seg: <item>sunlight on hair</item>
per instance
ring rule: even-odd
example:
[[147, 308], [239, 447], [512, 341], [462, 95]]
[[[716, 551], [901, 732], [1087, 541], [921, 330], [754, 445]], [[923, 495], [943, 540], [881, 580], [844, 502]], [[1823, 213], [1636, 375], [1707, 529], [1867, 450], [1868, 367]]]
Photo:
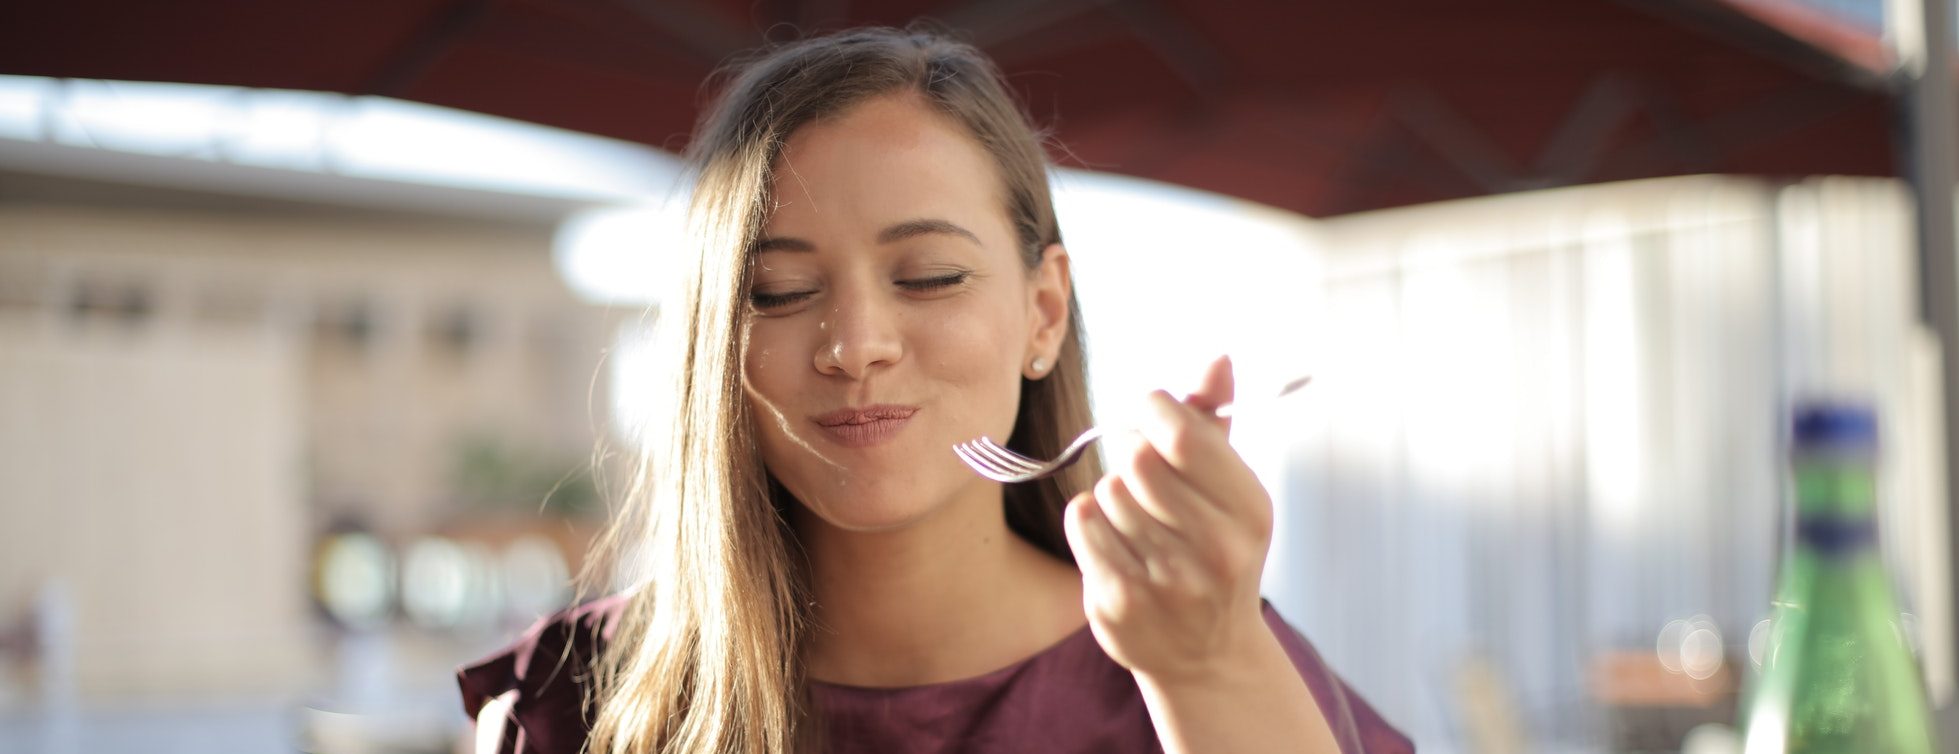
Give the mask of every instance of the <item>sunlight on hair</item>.
[[823, 453], [808, 440], [803, 432], [797, 431], [798, 424], [790, 420], [782, 410], [755, 390], [748, 389], [744, 377], [744, 394], [768, 416], [773, 418], [785, 436], [789, 438], [806, 451], [827, 465], [840, 471], [848, 470], [844, 464]]

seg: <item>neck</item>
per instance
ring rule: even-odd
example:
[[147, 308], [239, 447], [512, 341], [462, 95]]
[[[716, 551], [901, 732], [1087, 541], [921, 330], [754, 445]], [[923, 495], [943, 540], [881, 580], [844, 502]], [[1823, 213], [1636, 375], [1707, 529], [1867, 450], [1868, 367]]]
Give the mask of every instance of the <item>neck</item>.
[[999, 486], [985, 485], [974, 495], [939, 508], [926, 518], [892, 530], [869, 532], [840, 530], [797, 507], [796, 529], [810, 560], [815, 605], [808, 657], [810, 677], [820, 681], [868, 687], [912, 686], [967, 678], [1008, 666], [1058, 642], [1084, 625], [1079, 574], [1072, 566], [1028, 543], [1007, 529]]

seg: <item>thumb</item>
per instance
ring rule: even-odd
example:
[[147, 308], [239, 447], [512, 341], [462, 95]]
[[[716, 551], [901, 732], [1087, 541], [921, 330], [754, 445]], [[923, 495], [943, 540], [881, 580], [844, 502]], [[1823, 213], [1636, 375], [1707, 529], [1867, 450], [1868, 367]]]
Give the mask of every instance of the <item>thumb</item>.
[[[1219, 407], [1232, 402], [1235, 388], [1233, 370], [1229, 354], [1219, 356], [1209, 365], [1196, 391], [1187, 395], [1184, 400], [1186, 404], [1208, 415]], [[1232, 422], [1227, 417], [1212, 420], [1228, 434]]]

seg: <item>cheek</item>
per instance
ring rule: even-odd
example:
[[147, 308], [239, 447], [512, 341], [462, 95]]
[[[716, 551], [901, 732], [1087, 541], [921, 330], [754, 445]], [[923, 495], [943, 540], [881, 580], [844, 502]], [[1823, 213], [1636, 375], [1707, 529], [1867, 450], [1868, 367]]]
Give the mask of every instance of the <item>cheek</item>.
[[968, 347], [990, 349], [984, 353], [988, 358], [1011, 360], [1020, 352], [1008, 353], [1004, 349], [1026, 349], [1028, 332], [1027, 307], [1013, 292], [990, 292], [985, 300], [976, 300], [958, 311], [958, 319], [943, 324], [942, 329], [948, 341], [959, 341]]
[[1018, 403], [1021, 376], [1018, 361], [1025, 344], [1020, 312], [1003, 302], [991, 302], [985, 306], [974, 306], [937, 322], [922, 325], [912, 336], [919, 360], [937, 382], [949, 388], [954, 399], [948, 407], [945, 442], [959, 442], [981, 435], [1004, 437], [1010, 433]]
[[955, 310], [946, 312], [936, 317], [921, 317], [909, 339], [923, 351], [929, 351], [938, 359], [951, 361], [969, 366], [1011, 364], [1025, 345], [1024, 313], [1005, 297], [990, 297], [985, 300], [972, 300]]
[[756, 328], [750, 332], [742, 363], [743, 394], [748, 403], [750, 418], [758, 435], [767, 445], [772, 436], [781, 432], [782, 412], [794, 410], [794, 406], [784, 405], [785, 397], [795, 394], [795, 386], [784, 384], [790, 379], [794, 357], [783, 341], [781, 334], [766, 328]]
[[777, 354], [774, 349], [765, 344], [752, 345], [750, 352], [744, 355], [744, 377], [751, 386], [756, 386], [772, 377]]
[[750, 329], [742, 359], [743, 378], [751, 389], [759, 389], [766, 395], [776, 394], [775, 386], [781, 381], [786, 366], [791, 365], [793, 355], [787, 347], [788, 343], [777, 327], [755, 326]]

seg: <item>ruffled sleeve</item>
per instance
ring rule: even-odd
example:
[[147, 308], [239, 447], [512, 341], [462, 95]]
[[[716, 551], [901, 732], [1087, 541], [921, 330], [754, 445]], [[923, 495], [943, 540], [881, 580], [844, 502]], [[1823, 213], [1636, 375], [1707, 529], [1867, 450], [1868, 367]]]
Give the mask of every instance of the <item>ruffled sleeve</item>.
[[507, 647], [456, 671], [464, 710], [473, 719], [493, 700], [503, 700], [508, 709], [497, 751], [501, 754], [579, 754], [591, 726], [586, 702], [592, 683], [592, 664], [611, 635], [627, 599], [622, 595], [614, 595], [550, 615], [538, 621]]
[[1341, 747], [1343, 754], [1412, 754], [1414, 747], [1412, 741], [1385, 721], [1365, 700], [1330, 669], [1303, 634], [1284, 620], [1267, 600], [1263, 612], [1265, 619], [1307, 684]]

